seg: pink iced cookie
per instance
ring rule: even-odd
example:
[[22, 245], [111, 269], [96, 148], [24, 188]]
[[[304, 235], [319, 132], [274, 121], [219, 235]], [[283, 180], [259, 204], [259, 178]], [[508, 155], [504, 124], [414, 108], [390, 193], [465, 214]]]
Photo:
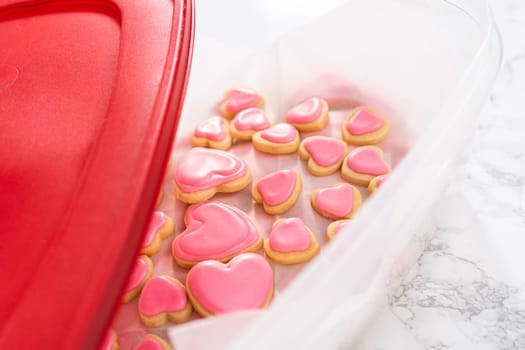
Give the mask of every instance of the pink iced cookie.
[[283, 264], [295, 264], [305, 262], [310, 260], [319, 253], [320, 249], [319, 245], [313, 233], [304, 223], [300, 218], [278, 219], [273, 225], [268, 239], [265, 240], [264, 247], [265, 253], [267, 257], [276, 262]]
[[135, 350], [172, 350], [172, 348], [166, 341], [159, 337], [153, 334], [148, 334], [132, 349]]
[[329, 113], [328, 103], [323, 98], [317, 97], [311, 97], [292, 107], [286, 114], [285, 121], [295, 126], [300, 131], [304, 131], [308, 132], [321, 130], [328, 124], [328, 111]]
[[234, 207], [218, 202], [208, 201], [188, 207], [185, 215], [186, 229], [179, 235], [175, 239], [172, 246], [172, 253], [177, 264], [184, 268], [189, 268], [201, 261], [208, 260], [216, 260], [225, 262], [239, 254], [258, 250], [262, 245], [262, 239], [255, 226], [244, 212]]
[[111, 329], [109, 329], [106, 333], [102, 342], [98, 348], [98, 350], [118, 350], [119, 348], [118, 339], [116, 333]]
[[207, 316], [242, 310], [259, 309], [266, 307], [269, 303], [273, 294], [273, 272], [269, 264], [262, 256], [252, 253], [247, 253], [238, 256], [226, 264], [211, 260], [202, 262], [194, 266], [188, 273], [186, 283], [189, 296], [197, 312], [203, 316]]
[[150, 279], [153, 273], [153, 263], [146, 255], [142, 255], [138, 257], [134, 267], [125, 287], [124, 294], [122, 299], [123, 303], [127, 303], [134, 299], [140, 292], [144, 286], [146, 282]]
[[272, 126], [263, 110], [259, 108], [249, 108], [238, 113], [233, 120], [230, 125], [230, 130], [231, 136], [238, 139], [247, 141], [251, 140], [254, 133], [258, 131], [264, 130]]
[[296, 171], [290, 170], [282, 170], [270, 174], [262, 178], [252, 186], [252, 196], [256, 203], [262, 203], [265, 212], [271, 215], [278, 215], [283, 213], [290, 209], [297, 201], [300, 195], [302, 188], [302, 182], [300, 174]]
[[175, 194], [178, 199], [187, 203], [194, 203], [201, 202], [210, 198], [218, 192], [235, 192], [240, 190], [247, 186], [251, 180], [251, 173], [246, 163], [231, 153], [219, 150], [196, 147], [192, 149], [182, 157], [176, 166], [174, 175], [175, 185]]
[[228, 119], [232, 119], [238, 113], [246, 109], [254, 107], [258, 108], [262, 108], [264, 105], [264, 99], [259, 93], [254, 90], [246, 88], [242, 88], [233, 88], [229, 90], [225, 93], [223, 101], [219, 108], [222, 116]]
[[149, 327], [159, 327], [168, 322], [181, 323], [186, 321], [191, 315], [192, 311], [192, 307], [188, 300], [184, 285], [176, 279], [170, 276], [158, 276], [150, 279], [144, 287], [140, 295], [138, 305], [139, 315], [143, 323]]
[[329, 224], [327, 228], [326, 233], [328, 240], [331, 240], [342, 231], [343, 231], [346, 226], [350, 224], [350, 220], [338, 220]]
[[230, 134], [228, 121], [219, 116], [212, 116], [199, 123], [195, 129], [191, 139], [192, 146], [199, 147], [206, 147], [224, 150], [230, 149], [232, 143], [232, 139]]
[[338, 220], [344, 218], [351, 218], [360, 207], [362, 202], [362, 198], [360, 192], [352, 185], [345, 183], [338, 183], [331, 187], [315, 190], [311, 195], [311, 205], [319, 214], [330, 219]]
[[388, 179], [389, 175], [381, 175], [376, 177], [371, 180], [368, 186], [368, 193], [370, 194], [374, 193], [377, 189], [381, 187], [386, 180]]
[[333, 174], [339, 170], [347, 151], [347, 146], [343, 141], [338, 139], [324, 136], [314, 136], [304, 139], [300, 144], [298, 153], [302, 160], [307, 160], [307, 169], [312, 175], [319, 176], [327, 176]]
[[369, 108], [361, 106], [351, 111], [344, 122], [342, 132], [343, 138], [347, 143], [357, 145], [366, 145], [375, 144], [385, 139], [390, 129], [389, 122], [385, 119], [378, 116]]
[[364, 186], [368, 186], [372, 179], [377, 176], [389, 174], [391, 171], [390, 165], [383, 159], [383, 152], [378, 146], [363, 146], [355, 149], [351, 152], [348, 155], [345, 159], [342, 166], [341, 174], [344, 179], [352, 183]]
[[255, 133], [252, 137], [252, 141], [255, 148], [260, 152], [272, 154], [287, 154], [295, 152], [299, 146], [300, 140], [298, 131], [291, 125], [287, 123], [279, 123], [267, 129]]
[[175, 225], [172, 219], [164, 213], [160, 211], [155, 211], [153, 214], [149, 224], [145, 238], [143, 242], [141, 250], [141, 254], [144, 254], [148, 256], [151, 256], [155, 254], [161, 249], [162, 245], [162, 241], [172, 235], [175, 229]]

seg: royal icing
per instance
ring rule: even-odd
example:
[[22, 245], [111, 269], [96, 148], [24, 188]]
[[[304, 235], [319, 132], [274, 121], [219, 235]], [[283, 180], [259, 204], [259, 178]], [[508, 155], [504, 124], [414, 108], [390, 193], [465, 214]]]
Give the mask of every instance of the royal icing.
[[327, 167], [336, 164], [341, 161], [345, 154], [346, 148], [339, 140], [325, 137], [312, 137], [305, 140], [304, 146], [307, 151], [313, 159], [318, 165]]
[[153, 214], [148, 227], [145, 239], [142, 246], [144, 247], [148, 246], [152, 243], [157, 232], [161, 227], [165, 225], [166, 221], [166, 216], [163, 212], [159, 211], [155, 211]]
[[110, 350], [114, 348], [114, 345], [117, 339], [116, 334], [112, 329], [109, 329], [106, 333], [103, 340], [102, 344], [99, 346], [98, 350]]
[[349, 184], [340, 184], [335, 186], [326, 188], [320, 190], [315, 197], [315, 202], [316, 206], [329, 216], [335, 219], [343, 217], [350, 213], [353, 209], [354, 195], [354, 188]]
[[386, 174], [389, 172], [388, 168], [380, 153], [373, 148], [364, 146], [357, 148], [351, 152], [346, 161], [348, 167], [357, 173], [374, 175], [376, 176]]
[[188, 302], [185, 290], [182, 286], [165, 276], [159, 276], [151, 279], [147, 282], [142, 291], [139, 298], [139, 308], [144, 315], [151, 316], [164, 312], [175, 312], [183, 310], [187, 305]]
[[271, 125], [263, 110], [258, 108], [249, 108], [238, 113], [234, 118], [233, 123], [236, 129], [240, 131], [252, 130], [257, 131], [263, 130], [269, 128]]
[[309, 230], [300, 218], [289, 218], [280, 220], [272, 229], [269, 239], [271, 248], [276, 251], [285, 253], [303, 251], [307, 249], [311, 244], [312, 239]]
[[187, 192], [195, 192], [209, 189], [240, 178], [245, 175], [248, 169], [246, 163], [231, 153], [219, 150], [195, 147], [183, 156], [179, 162], [175, 170], [175, 181], [182, 191]]
[[283, 170], [268, 175], [262, 178], [257, 184], [257, 189], [266, 204], [273, 206], [281, 204], [291, 197], [296, 185], [297, 179], [297, 172], [290, 170]]
[[270, 128], [267, 129], [261, 132], [261, 137], [268, 141], [275, 143], [287, 143], [291, 142], [295, 140], [297, 136], [297, 131], [292, 125], [285, 123], [279, 123]]
[[139, 287], [144, 280], [147, 276], [150, 268], [145, 256], [140, 256], [137, 260], [125, 288], [125, 294]]
[[247, 215], [238, 209], [219, 202], [208, 201], [191, 206], [186, 213], [186, 218], [187, 228], [173, 241], [173, 254], [177, 257], [183, 260], [193, 262], [212, 259], [222, 259], [239, 253], [254, 245], [260, 238], [258, 231]]
[[382, 119], [378, 117], [366, 109], [360, 109], [353, 115], [347, 123], [346, 127], [349, 132], [354, 135], [361, 135], [373, 132], [378, 130], [382, 127], [384, 123]]
[[381, 175], [380, 177], [379, 175], [375, 181], [375, 187], [378, 188], [382, 186], [382, 185], [388, 177], [388, 175]]
[[134, 349], [135, 350], [162, 350], [164, 349], [160, 343], [155, 339], [147, 337], [145, 337], [139, 344], [138, 343]]
[[229, 112], [236, 113], [243, 110], [251, 107], [255, 107], [259, 104], [261, 97], [258, 93], [252, 90], [244, 88], [233, 88], [229, 90], [226, 98], [225, 109]]
[[190, 271], [187, 278], [187, 285], [193, 296], [208, 312], [215, 314], [241, 310], [256, 309], [264, 306], [273, 288], [273, 272], [268, 262], [262, 256], [252, 253], [238, 255], [226, 265], [216, 261], [204, 261], [194, 266]]
[[295, 123], [300, 124], [313, 122], [314, 121], [321, 116], [323, 109], [323, 100], [318, 97], [312, 97], [305, 100], [299, 104], [293, 107], [286, 113], [285, 120], [290, 123]]
[[215, 141], [222, 141], [226, 136], [226, 132], [225, 130], [226, 124], [223, 118], [219, 116], [213, 116], [197, 124], [199, 125], [195, 128], [194, 135], [201, 138], [204, 138]]

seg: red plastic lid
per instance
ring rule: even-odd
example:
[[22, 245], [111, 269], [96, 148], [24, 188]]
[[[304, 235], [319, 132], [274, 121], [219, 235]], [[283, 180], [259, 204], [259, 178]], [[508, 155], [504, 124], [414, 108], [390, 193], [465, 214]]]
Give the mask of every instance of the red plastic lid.
[[91, 349], [96, 348], [120, 299], [120, 293], [144, 232], [162, 181], [182, 105], [190, 63], [193, 34], [193, 2], [188, 0], [3, 0], [0, 5], [0, 273], [2, 284], [0, 291], [0, 349]]

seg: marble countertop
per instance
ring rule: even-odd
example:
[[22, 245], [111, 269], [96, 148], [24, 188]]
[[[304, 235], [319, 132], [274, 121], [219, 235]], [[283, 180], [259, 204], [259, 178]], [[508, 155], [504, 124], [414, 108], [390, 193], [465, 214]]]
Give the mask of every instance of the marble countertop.
[[525, 112], [523, 106], [525, 98], [525, 0], [492, 0], [491, 4], [503, 39], [504, 57], [502, 69], [490, 98], [482, 113], [474, 136], [462, 157], [465, 165], [459, 171], [459, 176], [445, 200], [446, 209], [439, 211], [437, 232], [411, 272], [405, 277], [400, 287], [390, 297], [390, 306], [377, 317], [360, 339], [356, 349], [363, 350], [396, 349], [475, 349], [479, 350], [498, 349], [525, 349]]

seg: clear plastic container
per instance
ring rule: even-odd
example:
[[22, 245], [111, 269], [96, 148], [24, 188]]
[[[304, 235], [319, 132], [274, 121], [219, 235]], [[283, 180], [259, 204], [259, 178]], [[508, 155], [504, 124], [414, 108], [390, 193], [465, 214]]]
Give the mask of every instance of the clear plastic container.
[[187, 97], [178, 133], [174, 163], [187, 147], [187, 137], [199, 121], [209, 116], [217, 106], [211, 106], [226, 89], [240, 85], [256, 88], [266, 97], [268, 114], [281, 118], [288, 107], [306, 96], [316, 94], [328, 98], [332, 112], [337, 113], [359, 104], [369, 104], [392, 122], [390, 137], [381, 144], [395, 167], [392, 177], [364, 206], [351, 225], [330, 244], [278, 293], [268, 310], [238, 313], [198, 320], [167, 329], [176, 349], [324, 349], [347, 348], [378, 309], [384, 305], [387, 291], [420, 254], [427, 238], [433, 231], [431, 215], [432, 208], [450, 179], [451, 165], [474, 128], [478, 114], [486, 99], [499, 68], [501, 57], [501, 44], [486, 0], [403, 0], [289, 1], [201, 0], [196, 2], [196, 29], [194, 58]]

